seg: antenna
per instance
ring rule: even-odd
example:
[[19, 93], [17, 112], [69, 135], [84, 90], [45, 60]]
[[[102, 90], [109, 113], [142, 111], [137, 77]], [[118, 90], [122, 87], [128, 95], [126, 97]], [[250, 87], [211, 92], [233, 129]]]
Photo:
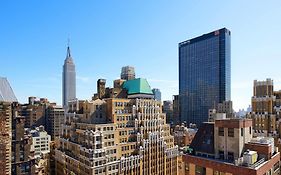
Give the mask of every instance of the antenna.
[[67, 43], [68, 48], [70, 45], [70, 38], [68, 36]]

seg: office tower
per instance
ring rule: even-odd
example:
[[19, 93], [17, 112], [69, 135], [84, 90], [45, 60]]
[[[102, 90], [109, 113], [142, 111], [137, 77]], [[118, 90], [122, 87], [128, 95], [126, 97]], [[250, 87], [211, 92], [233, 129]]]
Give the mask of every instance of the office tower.
[[227, 119], [215, 120], [215, 122], [209, 122], [203, 123], [197, 132], [189, 148], [189, 153], [183, 155], [185, 174], [195, 175], [196, 174], [206, 174], [219, 175], [223, 174], [228, 175], [235, 175], [239, 174], [248, 175], [258, 175], [271, 174], [278, 175], [280, 172], [279, 163], [280, 165], [280, 153], [276, 147], [273, 137], [261, 137], [253, 138], [252, 121], [251, 119], [231, 119]]
[[121, 74], [121, 79], [128, 80], [136, 79], [135, 78], [135, 71], [134, 67], [130, 66], [124, 66], [126, 67], [122, 67]]
[[114, 80], [114, 88], [107, 88], [105, 98], [100, 99], [98, 98], [90, 101], [86, 100], [80, 100], [69, 102], [69, 113], [66, 114], [66, 123], [63, 127], [60, 142], [60, 147], [55, 150], [56, 168], [58, 175], [67, 174], [79, 174], [84, 175], [88, 174], [135, 175], [177, 175], [179, 154], [177, 146], [174, 146], [174, 139], [170, 132], [170, 126], [166, 122], [165, 114], [162, 111], [161, 102], [154, 100], [152, 91], [146, 79], [138, 78], [139, 79], [128, 80], [121, 84], [119, 80]]
[[65, 109], [63, 107], [59, 106], [49, 106], [46, 110], [45, 114], [46, 116], [46, 130], [49, 135], [51, 135], [51, 139], [54, 140], [58, 138], [59, 138], [61, 132], [61, 128], [64, 123], [64, 115]]
[[181, 122], [194, 123], [199, 125], [203, 122], [208, 120], [208, 110], [218, 103], [230, 100], [231, 93], [230, 84], [231, 55], [230, 54], [231, 50], [230, 45], [230, 31], [225, 28], [219, 30], [179, 43], [179, 85], [180, 107], [180, 112]]
[[161, 101], [161, 93], [160, 89], [154, 88], [153, 87], [152, 91], [154, 95], [154, 99], [158, 101]]
[[72, 58], [71, 55], [69, 45], [67, 48], [67, 54], [66, 58], [64, 62], [63, 69], [63, 80], [62, 85], [63, 101], [62, 103], [64, 108], [67, 107], [68, 101], [73, 100], [76, 98], [76, 75], [75, 66]]
[[0, 77], [0, 170], [1, 174], [6, 175], [11, 175], [11, 164], [12, 152], [11, 148], [12, 142], [12, 103], [17, 101], [16, 97], [7, 79], [7, 78]]

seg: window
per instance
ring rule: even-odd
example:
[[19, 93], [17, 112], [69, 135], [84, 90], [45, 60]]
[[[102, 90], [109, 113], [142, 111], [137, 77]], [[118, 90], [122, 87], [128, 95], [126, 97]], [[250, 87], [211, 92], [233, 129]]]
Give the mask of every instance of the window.
[[196, 165], [195, 170], [196, 174], [201, 175], [205, 175], [206, 173], [206, 169], [207, 168], [203, 167]]
[[250, 127], [249, 129], [249, 133], [250, 135], [252, 131], [252, 127]]
[[228, 136], [230, 137], [234, 137], [234, 128], [228, 128]]
[[232, 152], [228, 152], [228, 160], [230, 161], [234, 161], [234, 153]]
[[224, 128], [223, 127], [219, 127], [219, 136], [224, 136]]
[[214, 170], [213, 173], [213, 175], [219, 175], [219, 171]]
[[224, 151], [219, 151], [219, 159], [222, 159], [223, 161], [224, 157]]
[[245, 135], [244, 134], [244, 128], [241, 128], [241, 136]]

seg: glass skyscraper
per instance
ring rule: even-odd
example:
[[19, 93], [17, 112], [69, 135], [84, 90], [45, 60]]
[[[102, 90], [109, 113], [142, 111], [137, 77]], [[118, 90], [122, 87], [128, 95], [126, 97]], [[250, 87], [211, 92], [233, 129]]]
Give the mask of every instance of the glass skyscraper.
[[198, 125], [208, 120], [208, 110], [212, 108], [216, 105], [226, 100], [230, 100], [231, 96], [231, 91], [230, 87], [231, 81], [231, 34], [229, 30], [225, 28], [219, 30], [179, 43], [179, 80], [180, 114], [181, 122], [194, 123]]

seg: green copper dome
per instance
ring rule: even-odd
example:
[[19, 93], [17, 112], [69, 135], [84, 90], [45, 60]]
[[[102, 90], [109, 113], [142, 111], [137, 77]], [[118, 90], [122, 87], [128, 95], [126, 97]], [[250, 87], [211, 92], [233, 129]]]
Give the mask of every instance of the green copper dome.
[[150, 86], [147, 81], [146, 79], [140, 78], [136, 78], [138, 79], [129, 80], [123, 83], [123, 88], [127, 90], [128, 95], [137, 94], [149, 94], [153, 95], [153, 93]]

